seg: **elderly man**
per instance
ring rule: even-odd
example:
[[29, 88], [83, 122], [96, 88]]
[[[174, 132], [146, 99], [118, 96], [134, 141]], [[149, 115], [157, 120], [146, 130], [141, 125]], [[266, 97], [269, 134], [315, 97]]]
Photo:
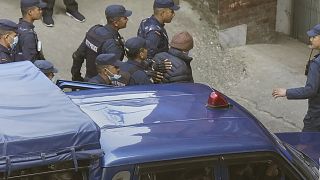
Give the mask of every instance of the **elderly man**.
[[[87, 80], [97, 75], [95, 64], [96, 57], [100, 54], [106, 53], [110, 53], [115, 54], [118, 59], [123, 60], [124, 56], [124, 44], [122, 36], [117, 32], [121, 29], [126, 28], [127, 21], [129, 16], [133, 13], [121, 5], [111, 5], [106, 8], [105, 13], [107, 21], [107, 25], [96, 25], [91, 28], [86, 34], [86, 36], [81, 44], [77, 50], [73, 54], [73, 64], [71, 70], [72, 76], [72, 80], [78, 81], [82, 81]], [[86, 60], [86, 71], [85, 78], [82, 77], [80, 71], [84, 60]]]
[[190, 64], [193, 59], [193, 58], [189, 56], [189, 52], [193, 47], [193, 37], [187, 32], [181, 32], [174, 35], [171, 42], [170, 43], [170, 49], [166, 52], [162, 52], [155, 55], [154, 60], [157, 62], [161, 62], [167, 60], [165, 59], [169, 59], [172, 65], [171, 69], [166, 71], [164, 74], [164, 78], [163, 78], [162, 82], [166, 83], [179, 82], [193, 82], [192, 70]]
[[[308, 111], [303, 120], [304, 124], [302, 131], [311, 131], [320, 132], [320, 57], [318, 53], [314, 58], [314, 59], [310, 61], [309, 70], [307, 75], [307, 79], [305, 87], [293, 88], [289, 89], [279, 88], [273, 89], [272, 96], [276, 98], [281, 97], [287, 97], [287, 99], [308, 99]], [[309, 36], [312, 48], [315, 49], [320, 50], [320, 24], [318, 24], [306, 33]]]
[[12, 51], [15, 47], [18, 41], [17, 33], [16, 32], [17, 28], [17, 24], [9, 20], [5, 19], [0, 19], [0, 64], [12, 62], [13, 61], [12, 52]]

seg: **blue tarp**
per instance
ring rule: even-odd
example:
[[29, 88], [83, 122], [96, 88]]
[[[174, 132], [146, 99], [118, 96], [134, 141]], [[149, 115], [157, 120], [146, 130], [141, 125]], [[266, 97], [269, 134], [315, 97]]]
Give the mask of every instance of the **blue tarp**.
[[54, 163], [59, 161], [81, 159], [90, 159], [94, 157], [100, 157], [102, 154], [99, 141], [100, 135], [100, 128], [84, 113], [53, 83], [38, 69], [29, 61], [0, 64], [0, 84], [1, 82], [0, 95], [0, 172], [7, 172], [12, 170]]

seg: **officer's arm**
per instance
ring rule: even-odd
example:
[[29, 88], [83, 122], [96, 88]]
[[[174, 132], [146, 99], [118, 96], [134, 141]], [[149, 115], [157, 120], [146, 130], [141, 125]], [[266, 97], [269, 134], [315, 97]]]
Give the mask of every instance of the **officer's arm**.
[[85, 39], [84, 39], [78, 48], [73, 54], [72, 56], [73, 60], [73, 64], [71, 69], [72, 79], [72, 80], [77, 81], [83, 81], [83, 79], [80, 72], [81, 70], [81, 68], [85, 58], [86, 50]]
[[296, 88], [288, 89], [286, 93], [288, 99], [307, 99], [316, 96], [319, 89], [320, 81], [319, 65], [315, 62], [314, 62], [310, 64], [310, 67], [308, 75], [307, 80], [305, 87]]
[[103, 54], [110, 53], [111, 53], [115, 54], [118, 59], [122, 61], [124, 59], [122, 58], [123, 52], [124, 50], [122, 49], [120, 44], [116, 41], [114, 39], [110, 39], [108, 40], [103, 44], [102, 51]]
[[28, 33], [24, 34], [23, 43], [21, 47], [22, 52], [24, 59], [25, 60], [29, 60], [33, 61], [36, 60], [36, 57], [38, 53], [37, 48], [37, 46], [34, 34]]
[[134, 79], [135, 84], [138, 85], [143, 85], [150, 84], [152, 83], [150, 79], [146, 74], [147, 73], [145, 73], [141, 71], [137, 71], [132, 74], [132, 79]]
[[149, 58], [153, 58], [158, 52], [158, 47], [161, 39], [160, 38], [160, 32], [156, 31], [150, 31], [146, 36], [146, 41], [148, 52], [148, 53], [147, 57]]

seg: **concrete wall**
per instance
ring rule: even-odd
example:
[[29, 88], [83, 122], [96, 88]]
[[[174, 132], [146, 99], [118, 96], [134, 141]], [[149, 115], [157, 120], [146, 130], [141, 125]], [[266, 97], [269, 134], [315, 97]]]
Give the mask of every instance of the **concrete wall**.
[[[185, 0], [196, 6], [205, 17], [211, 19], [208, 21], [213, 23], [223, 35], [223, 39], [229, 41], [222, 44], [230, 44], [227, 46], [235, 46], [240, 45], [239, 42], [243, 42], [244, 38], [246, 43], [258, 43], [269, 42], [274, 39], [276, 22], [277, 0]], [[233, 45], [229, 43], [234, 41], [238, 36], [237, 44]], [[232, 34], [235, 36], [228, 38], [228, 34]]]
[[293, 16], [293, 0], [278, 0], [277, 4], [277, 8], [276, 25], [276, 31], [279, 32], [289, 35], [291, 35], [292, 26]]

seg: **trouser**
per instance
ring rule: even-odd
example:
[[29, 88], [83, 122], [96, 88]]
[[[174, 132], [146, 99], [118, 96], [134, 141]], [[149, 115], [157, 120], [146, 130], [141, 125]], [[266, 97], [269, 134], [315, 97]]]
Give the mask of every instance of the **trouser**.
[[304, 128], [303, 126], [302, 132], [320, 132], [320, 117], [313, 117], [307, 114], [304, 119], [303, 121], [304, 123]]
[[[43, 8], [43, 16], [52, 16], [53, 12], [53, 8], [55, 3], [55, 0], [42, 0], [47, 3], [47, 7], [45, 8]], [[77, 4], [76, 0], [63, 0], [64, 3], [66, 7], [67, 11], [78, 11], [78, 2]]]

